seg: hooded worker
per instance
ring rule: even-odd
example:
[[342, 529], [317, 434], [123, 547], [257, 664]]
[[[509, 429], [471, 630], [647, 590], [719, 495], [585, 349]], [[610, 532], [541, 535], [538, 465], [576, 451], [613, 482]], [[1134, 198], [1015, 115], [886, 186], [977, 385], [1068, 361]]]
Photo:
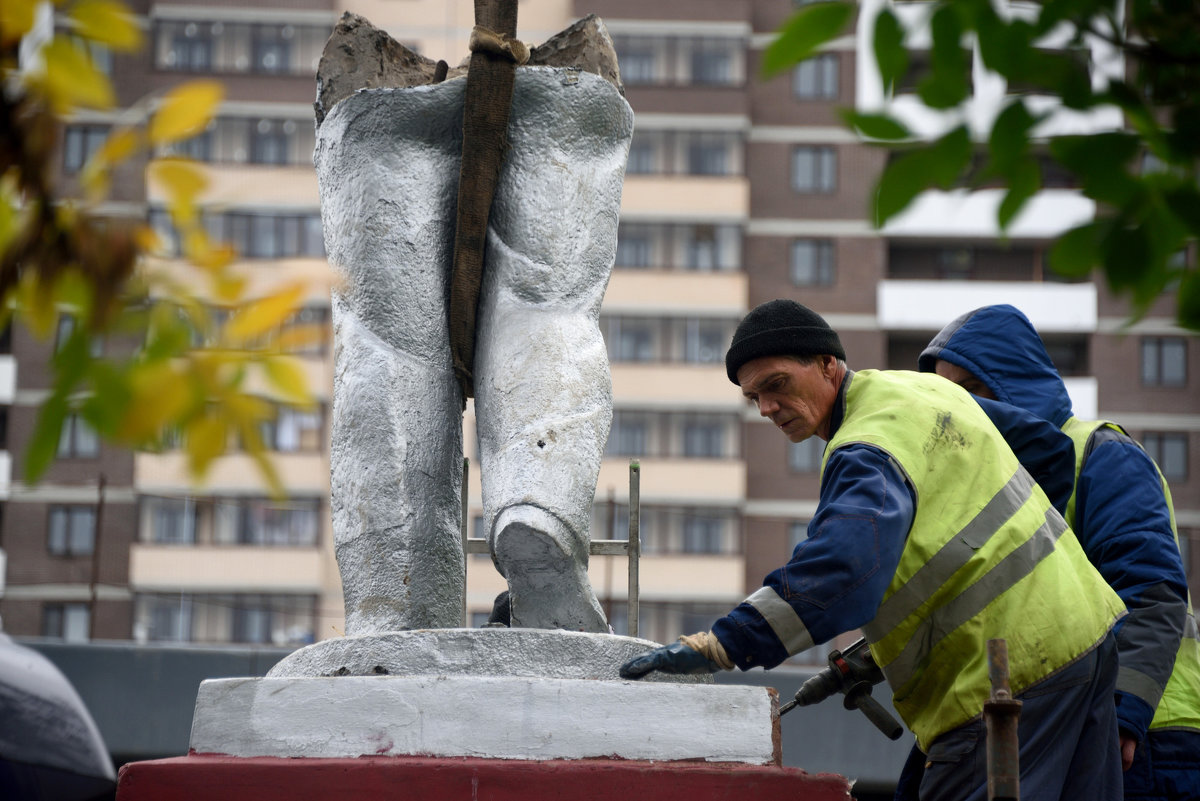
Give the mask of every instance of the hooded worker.
[[993, 305], [970, 311], [947, 325], [919, 356], [919, 370], [945, 376], [974, 394], [1019, 406], [1062, 428], [1075, 443], [1074, 491], [1065, 515], [1089, 558], [1126, 604], [1130, 613], [1117, 627], [1120, 669], [1116, 697], [1124, 765], [1126, 798], [1200, 798], [1200, 640], [1189, 597], [1168, 484], [1155, 463], [1124, 429], [1112, 421], [1084, 421], [1075, 416], [1067, 390], [1032, 322], [1012, 305]]

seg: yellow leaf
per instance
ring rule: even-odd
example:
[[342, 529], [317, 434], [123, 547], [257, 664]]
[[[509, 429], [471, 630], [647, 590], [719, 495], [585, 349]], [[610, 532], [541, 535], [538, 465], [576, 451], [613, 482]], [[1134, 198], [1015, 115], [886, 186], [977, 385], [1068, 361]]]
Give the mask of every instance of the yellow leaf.
[[222, 341], [231, 346], [240, 346], [278, 327], [290, 316], [294, 313], [306, 295], [305, 284], [297, 283], [249, 304], [232, 317], [226, 325], [223, 334]]
[[141, 31], [134, 16], [124, 4], [115, 0], [80, 0], [72, 8], [70, 16], [76, 23], [76, 31], [79, 35], [120, 51], [133, 51], [139, 48], [142, 42]]
[[22, 275], [15, 294], [17, 309], [37, 338], [46, 339], [54, 331], [58, 318], [58, 312], [52, 288], [41, 282], [35, 271], [26, 271]]
[[119, 129], [112, 132], [98, 150], [94, 153], [85, 166], [82, 175], [82, 181], [91, 198], [95, 200], [103, 197], [107, 194], [111, 176], [111, 170], [114, 165], [126, 159], [136, 151], [140, 142], [140, 136], [133, 129]]
[[31, 82], [44, 93], [53, 110], [60, 115], [78, 107], [111, 108], [115, 102], [115, 95], [109, 78], [96, 68], [87, 52], [81, 47], [62, 36], [55, 38], [43, 47], [41, 52], [43, 58], [42, 73]]
[[32, 29], [35, 19], [35, 12], [40, 0], [1, 0], [0, 5], [0, 45], [6, 47], [16, 43]]
[[199, 133], [205, 128], [223, 97], [223, 85], [216, 81], [192, 81], [169, 92], [149, 123], [148, 134], [151, 144], [160, 145], [190, 137]]
[[298, 358], [287, 356], [275, 356], [264, 359], [262, 366], [270, 385], [279, 392], [283, 399], [293, 404], [301, 406], [310, 406], [313, 401], [307, 385], [307, 378]]
[[[208, 187], [208, 180], [203, 170], [193, 162], [177, 158], [166, 158], [156, 160], [149, 165], [148, 170], [151, 180], [159, 184], [171, 198], [172, 203], [193, 203], [196, 197]], [[181, 221], [176, 217], [177, 224]]]
[[[218, 300], [224, 303], [236, 303], [243, 298], [248, 283], [245, 277], [222, 272], [214, 281], [214, 289]], [[227, 251], [232, 254], [232, 248]]]
[[228, 425], [224, 419], [213, 414], [208, 414], [190, 421], [185, 427], [185, 447], [187, 454], [189, 469], [194, 477], [202, 477], [214, 460], [225, 452], [229, 431]]
[[329, 329], [327, 325], [319, 324], [305, 324], [301, 325], [291, 325], [285, 328], [279, 337], [277, 343], [280, 350], [287, 352], [322, 345], [328, 337]]
[[130, 374], [130, 398], [119, 427], [119, 435], [129, 441], [135, 443], [144, 442], [160, 432], [168, 425], [177, 421], [189, 404], [191, 397], [189, 386], [177, 369], [168, 363], [162, 362], [143, 366]]
[[243, 435], [258, 439], [257, 424], [272, 419], [275, 415], [275, 406], [261, 397], [243, 394], [233, 394], [226, 398], [225, 407], [230, 418], [235, 424]]

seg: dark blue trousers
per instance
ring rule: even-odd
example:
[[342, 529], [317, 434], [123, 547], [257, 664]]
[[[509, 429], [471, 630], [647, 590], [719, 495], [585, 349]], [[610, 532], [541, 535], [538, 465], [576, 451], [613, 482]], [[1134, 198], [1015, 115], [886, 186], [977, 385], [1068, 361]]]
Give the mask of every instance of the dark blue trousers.
[[[1122, 801], [1122, 777], [1114, 698], [1117, 664], [1115, 637], [1111, 634], [1096, 648], [1057, 673], [1033, 685], [1018, 696], [1022, 703], [1018, 727], [1021, 801]], [[898, 783], [896, 799], [908, 801], [985, 801], [987, 797], [986, 727], [981, 717], [939, 736], [924, 755], [914, 747]]]

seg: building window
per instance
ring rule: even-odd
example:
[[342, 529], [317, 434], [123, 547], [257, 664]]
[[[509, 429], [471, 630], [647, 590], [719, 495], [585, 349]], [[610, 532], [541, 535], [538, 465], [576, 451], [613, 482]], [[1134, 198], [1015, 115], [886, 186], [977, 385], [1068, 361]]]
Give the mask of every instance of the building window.
[[206, 130], [187, 139], [172, 144], [169, 148], [170, 154], [188, 158], [201, 162], [208, 162], [213, 160], [213, 152], [212, 145], [213, 135], [211, 130]]
[[270, 450], [285, 452], [316, 452], [322, 448], [323, 416], [320, 411], [305, 411], [289, 407], [279, 407], [275, 419], [264, 423], [260, 426], [264, 447]]
[[728, 145], [724, 139], [695, 136], [688, 141], [687, 156], [688, 175], [726, 175], [730, 173]]
[[683, 519], [682, 532], [682, 552], [689, 554], [715, 554], [723, 552], [723, 534], [724, 522], [721, 518], [694, 513], [687, 513]]
[[647, 268], [651, 266], [652, 254], [652, 235], [650, 229], [645, 226], [619, 224], [615, 262], [616, 267], [635, 268]]
[[99, 453], [99, 440], [95, 432], [88, 423], [76, 414], [70, 414], [64, 419], [56, 454], [60, 458], [96, 458]]
[[814, 436], [800, 442], [788, 444], [788, 461], [789, 467], [793, 472], [808, 473], [819, 472], [824, 451], [824, 441]]
[[252, 164], [284, 165], [289, 163], [289, 141], [295, 130], [295, 122], [263, 119], [257, 122], [252, 129], [250, 150]]
[[253, 34], [253, 57], [254, 71], [275, 74], [287, 72], [290, 65], [290, 47], [294, 32], [292, 26], [285, 25], [281, 27], [269, 26], [255, 26]]
[[653, 174], [656, 170], [656, 149], [653, 141], [647, 137], [640, 137], [635, 134], [631, 144], [626, 167], [626, 174]]
[[51, 555], [69, 557], [88, 556], [94, 553], [96, 515], [94, 506], [62, 506], [56, 505], [49, 508], [48, 521], [48, 550]]
[[159, 544], [195, 544], [196, 538], [197, 506], [191, 498], [160, 498], [146, 497], [142, 499], [144, 520], [148, 528], [148, 537], [151, 542]]
[[837, 54], [822, 54], [802, 62], [794, 68], [792, 86], [795, 97], [802, 100], [837, 100], [839, 93], [839, 58]]
[[836, 188], [836, 150], [830, 146], [799, 146], [794, 148], [792, 156], [792, 186], [798, 193], [823, 194], [832, 193]]
[[720, 458], [724, 456], [724, 427], [719, 420], [699, 419], [685, 422], [683, 428], [684, 451], [683, 455], [687, 458]]
[[240, 503], [240, 516], [237, 543], [242, 545], [265, 546], [306, 547], [315, 545], [318, 537], [319, 525], [318, 519], [319, 501], [297, 499], [277, 502], [265, 499], [249, 499]]
[[654, 323], [650, 320], [634, 318], [612, 318], [608, 326], [610, 359], [619, 362], [648, 362], [654, 360], [655, 355], [654, 342]]
[[1186, 433], [1156, 433], [1145, 433], [1142, 439], [1142, 444], [1148, 455], [1156, 462], [1164, 477], [1169, 481], [1186, 481], [1188, 477], [1188, 441]]
[[635, 44], [616, 37], [616, 41], [621, 81], [627, 85], [650, 84], [658, 82], [658, 61], [656, 49], [651, 43], [641, 44]]
[[627, 456], [631, 457], [642, 456], [646, 455], [648, 444], [648, 423], [645, 418], [626, 412], [614, 411], [611, 428], [604, 455], [611, 456]]
[[937, 250], [937, 262], [939, 277], [948, 280], [969, 280], [973, 274], [975, 262], [975, 250], [970, 247], [944, 247]]
[[85, 642], [89, 640], [90, 630], [90, 609], [86, 603], [51, 603], [43, 605], [42, 636], [62, 639], [68, 642]]
[[711, 85], [727, 85], [735, 83], [734, 60], [733, 48], [729, 44], [718, 42], [695, 42], [691, 54], [691, 81], [696, 84]]
[[213, 69], [214, 37], [211, 26], [189, 22], [184, 24], [169, 25], [169, 37], [167, 41], [167, 51], [164, 58], [164, 66], [176, 70], [194, 72], [205, 72]]
[[89, 160], [104, 143], [108, 136], [109, 130], [108, 126], [100, 125], [68, 125], [65, 130], [63, 144], [63, 168], [65, 173], [72, 174], [82, 169]]
[[1144, 337], [1141, 341], [1141, 377], [1143, 386], [1181, 387], [1186, 386], [1187, 380], [1186, 368], [1187, 356], [1187, 343], [1183, 337]]
[[789, 538], [789, 546], [793, 551], [800, 544], [808, 539], [808, 527], [809, 521], [791, 521], [788, 528]]
[[731, 337], [727, 323], [708, 321], [692, 318], [685, 321], [684, 331], [685, 341], [685, 362], [696, 364], [723, 364], [725, 348]]
[[799, 286], [828, 286], [834, 284], [834, 249], [832, 240], [820, 239], [802, 239], [793, 241], [791, 249], [791, 279], [793, 284]]

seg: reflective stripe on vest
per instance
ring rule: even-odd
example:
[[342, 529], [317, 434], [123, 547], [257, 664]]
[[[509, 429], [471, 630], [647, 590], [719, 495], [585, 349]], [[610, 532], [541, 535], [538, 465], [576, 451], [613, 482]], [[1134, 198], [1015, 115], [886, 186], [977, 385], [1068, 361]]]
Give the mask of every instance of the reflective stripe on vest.
[[[1139, 671], [1123, 667], [1119, 669], [1118, 684], [1120, 688], [1141, 698], [1152, 706], [1158, 701], [1149, 729], [1183, 729], [1200, 731], [1200, 636], [1189, 593], [1183, 633], [1173, 669], [1165, 688], [1160, 687], [1154, 680]], [[1128, 435], [1122, 427], [1111, 421], [1085, 421], [1071, 416], [1061, 428], [1073, 440], [1076, 455], [1075, 484], [1068, 506], [1067, 519], [1073, 526], [1076, 519], [1076, 497], [1078, 482], [1088, 451], [1087, 446], [1094, 433], [1104, 426]], [[1170, 490], [1166, 479], [1155, 464], [1164, 497], [1169, 509], [1170, 523], [1176, 546], [1179, 547], [1178, 532]]]

